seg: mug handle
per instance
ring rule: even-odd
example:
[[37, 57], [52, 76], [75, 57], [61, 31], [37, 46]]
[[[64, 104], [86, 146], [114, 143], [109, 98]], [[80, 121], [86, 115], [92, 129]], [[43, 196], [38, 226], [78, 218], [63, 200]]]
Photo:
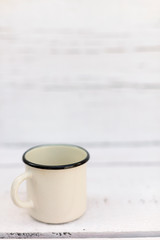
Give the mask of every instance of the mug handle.
[[31, 200], [25, 201], [21, 201], [18, 196], [18, 190], [21, 183], [28, 178], [32, 178], [32, 174], [30, 172], [26, 172], [22, 174], [15, 179], [12, 184], [11, 189], [11, 197], [13, 201], [15, 204], [16, 205], [19, 207], [24, 208], [33, 208], [34, 204], [33, 206], [33, 201]]

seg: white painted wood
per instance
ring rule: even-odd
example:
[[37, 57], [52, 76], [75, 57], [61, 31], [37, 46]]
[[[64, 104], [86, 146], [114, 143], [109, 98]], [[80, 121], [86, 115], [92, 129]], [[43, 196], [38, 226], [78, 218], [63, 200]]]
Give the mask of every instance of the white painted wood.
[[[0, 232], [38, 232], [42, 233], [49, 232], [90, 232], [94, 233], [98, 232], [100, 233], [105, 232], [118, 234], [124, 232], [131, 233], [138, 232], [151, 234], [149, 233], [159, 231], [160, 205], [160, 197], [159, 184], [160, 178], [159, 171], [159, 167], [114, 167], [97, 167], [88, 168], [88, 209], [85, 215], [77, 221], [61, 225], [51, 225], [40, 223], [29, 217], [24, 209], [20, 209], [13, 205], [10, 198], [10, 189], [11, 183], [16, 176], [23, 172], [23, 168], [6, 169], [2, 168], [0, 170], [0, 202], [1, 210], [0, 227]], [[20, 193], [23, 198], [24, 196], [21, 189]]]
[[[77, 1], [71, 0], [66, 1], [64, 0], [48, 0], [44, 1], [42, 0], [38, 1], [38, 0], [29, 1], [25, 0], [21, 1], [17, 0], [10, 1], [1, 0], [1, 17], [4, 21], [0, 24], [4, 27], [9, 24], [14, 27], [15, 30], [27, 30], [32, 27], [45, 28], [47, 30], [53, 27], [62, 29], [67, 28], [77, 29], [82, 28], [87, 30], [94, 28], [100, 31], [107, 27], [108, 31], [119, 30], [125, 30], [153, 28], [159, 28], [159, 22], [157, 21], [159, 18], [159, 11], [160, 5], [158, 0], [151, 0], [147, 1], [143, 0], [137, 1], [132, 0], [129, 2], [126, 0], [120, 0], [122, 1], [114, 0], [113, 1], [107, 0], [103, 0], [100, 2], [97, 0], [90, 1], [90, 0], [85, 1], [75, 0]], [[35, 9], [37, 10], [35, 16]]]
[[159, 66], [160, 58], [160, 40], [159, 17], [160, 4], [158, 0], [141, 1], [130, 0], [99, 1], [59, 0], [35, 0], [31, 1], [21, 0], [6, 1], [0, 0], [0, 7], [0, 128], [1, 136], [0, 143], [25, 143], [29, 144], [43, 142], [93, 142], [123, 143], [128, 142], [154, 142], [159, 140], [160, 130], [159, 120], [160, 116], [159, 104], [160, 76]]
[[[0, 65], [1, 87], [5, 87], [5, 89], [27, 89], [53, 91], [59, 89], [63, 89], [96, 88], [141, 88], [159, 88], [159, 72], [160, 49], [158, 44], [160, 41], [160, 35], [159, 30], [142, 32], [143, 33], [135, 32], [131, 36], [119, 38], [113, 34], [109, 37], [105, 31], [106, 37], [96, 31], [87, 34], [87, 35], [75, 32], [67, 32], [57, 33], [53, 28], [47, 33], [42, 31], [37, 36], [35, 28], [30, 32], [27, 31], [23, 33], [14, 31], [9, 34], [6, 30], [2, 28], [0, 31]], [[15, 39], [11, 40], [14, 34]], [[99, 36], [98, 41], [96, 36]]]
[[4, 103], [1, 109], [1, 129], [3, 138], [0, 141], [7, 143], [25, 142], [29, 143], [50, 142], [101, 142], [105, 141], [112, 142], [141, 141], [150, 141], [159, 140], [160, 132], [160, 112], [159, 108], [160, 96], [159, 91], [140, 91], [136, 92], [133, 90], [124, 91], [114, 90], [110, 91], [102, 90], [93, 90], [88, 95], [88, 91], [81, 91], [81, 90], [72, 92], [68, 91], [60, 92], [54, 92], [24, 91], [20, 90], [16, 91], [14, 90], [2, 93], [2, 100]]

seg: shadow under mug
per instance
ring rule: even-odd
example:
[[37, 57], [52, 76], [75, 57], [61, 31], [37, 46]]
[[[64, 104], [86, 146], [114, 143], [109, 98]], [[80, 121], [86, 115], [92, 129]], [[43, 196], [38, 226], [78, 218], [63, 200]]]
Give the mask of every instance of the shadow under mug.
[[[55, 224], [68, 222], [76, 219], [83, 215], [86, 209], [86, 163], [89, 159], [89, 153], [85, 149], [75, 145], [65, 145], [56, 144], [52, 145], [42, 145], [31, 148], [23, 154], [23, 162], [25, 163], [26, 169], [25, 173], [17, 177], [14, 181], [11, 188], [11, 196], [13, 201], [17, 206], [28, 209], [30, 215], [37, 220], [48, 223], [55, 223]], [[25, 202], [20, 200], [18, 196], [18, 190], [20, 185], [25, 179], [27, 182], [27, 196], [28, 200]]]

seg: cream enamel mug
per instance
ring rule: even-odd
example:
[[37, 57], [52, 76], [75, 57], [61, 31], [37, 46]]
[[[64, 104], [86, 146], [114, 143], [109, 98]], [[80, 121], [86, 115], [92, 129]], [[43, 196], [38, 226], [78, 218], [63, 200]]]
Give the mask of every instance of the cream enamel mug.
[[[89, 153], [83, 148], [73, 145], [62, 145], [59, 144], [55, 145], [42, 145], [31, 148], [23, 154], [23, 162], [25, 163], [26, 171], [15, 179], [11, 188], [11, 196], [13, 201], [18, 207], [27, 208], [32, 217], [40, 221], [47, 223], [55, 223], [55, 224], [68, 222], [76, 219], [83, 215], [86, 209], [86, 163], [89, 159]], [[18, 190], [20, 185], [25, 179], [27, 183], [27, 201], [25, 202], [20, 200], [18, 196]]]

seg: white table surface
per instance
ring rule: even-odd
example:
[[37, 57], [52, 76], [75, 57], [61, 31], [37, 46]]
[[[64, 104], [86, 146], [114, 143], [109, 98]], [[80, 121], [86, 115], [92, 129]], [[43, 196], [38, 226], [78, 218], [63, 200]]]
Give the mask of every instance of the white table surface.
[[[7, 147], [0, 150], [1, 159], [2, 159], [0, 171], [0, 204], [1, 208], [0, 223], [0, 238], [22, 238], [26, 237], [35, 238], [41, 238], [64, 237], [77, 238], [81, 237], [85, 238], [106, 237], [160, 237], [160, 162], [151, 162], [127, 163], [120, 164], [116, 163], [112, 165], [106, 162], [99, 162], [95, 160], [96, 153], [101, 152], [103, 155], [103, 149], [94, 150], [93, 159], [92, 158], [88, 165], [87, 177], [88, 191], [88, 207], [84, 216], [77, 220], [66, 224], [56, 225], [41, 223], [31, 218], [27, 213], [25, 209], [20, 209], [13, 204], [10, 197], [10, 189], [13, 179], [24, 171], [23, 163], [19, 160], [18, 165], [15, 156], [20, 154], [22, 149], [7, 150]], [[25, 188], [23, 183], [20, 192], [21, 197], [25, 198]], [[7, 163], [7, 160], [13, 155], [12, 164]], [[92, 152], [93, 148], [89, 150]]]

